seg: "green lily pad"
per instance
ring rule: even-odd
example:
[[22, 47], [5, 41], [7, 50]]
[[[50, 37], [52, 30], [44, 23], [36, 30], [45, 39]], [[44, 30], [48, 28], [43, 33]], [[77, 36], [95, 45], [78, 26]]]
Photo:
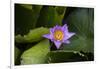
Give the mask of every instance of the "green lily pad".
[[75, 9], [71, 12], [69, 14], [67, 18], [69, 29], [70, 31], [74, 31], [76, 33], [75, 37], [74, 35], [70, 41], [72, 42], [69, 44], [63, 44], [64, 48], [62, 49], [66, 50], [81, 51], [86, 52], [84, 53], [89, 52], [93, 53], [94, 51], [94, 9], [92, 8], [77, 8]]
[[21, 53], [21, 52], [15, 45], [15, 49], [14, 52], [15, 50], [14, 54], [15, 52], [14, 57], [14, 62], [15, 64], [19, 64], [20, 62], [19, 57]]
[[46, 61], [47, 57], [46, 57], [48, 52], [50, 52], [49, 46], [50, 48], [49, 41], [48, 40], [44, 40], [38, 43], [38, 44], [27, 50], [22, 54], [21, 59], [22, 59], [21, 62], [22, 65], [29, 64], [37, 64], [46, 63]]
[[73, 62], [84, 61], [88, 60], [87, 56], [86, 56], [83, 54], [77, 51], [70, 51], [62, 50], [58, 50], [56, 51], [52, 51], [48, 53], [48, 57], [49, 55], [48, 59], [48, 63], [55, 63], [68, 62]]
[[36, 5], [35, 4], [33, 9], [33, 6], [30, 4], [15, 4], [15, 33], [16, 35], [20, 34], [23, 35], [28, 33], [30, 29], [34, 29], [36, 25], [37, 20], [39, 16], [41, 8], [42, 8], [42, 6]]
[[18, 43], [30, 43], [39, 41], [43, 39], [43, 35], [46, 34], [50, 33], [49, 32], [49, 29], [48, 28], [40, 27], [41, 28], [37, 28], [32, 30], [31, 29], [29, 33], [23, 36], [19, 35], [18, 34], [15, 38], [15, 41]]
[[85, 36], [88, 38], [93, 38], [94, 36], [94, 9], [92, 8], [89, 9], [85, 8], [79, 8], [70, 13], [68, 17], [67, 18], [68, 23], [69, 25], [69, 29], [75, 32], [80, 35]]
[[40, 16], [37, 22], [37, 27], [42, 27], [40, 26], [48, 27], [52, 27], [58, 24], [61, 25], [62, 25], [62, 21], [66, 10], [66, 7], [61, 7], [47, 6], [43, 6], [42, 10], [41, 8]]
[[20, 4], [20, 6], [22, 6], [27, 9], [32, 10], [32, 4]]
[[86, 53], [86, 52], [90, 52], [93, 53], [94, 51], [94, 42], [92, 38], [90, 39], [86, 37], [80, 36], [73, 36], [75, 37], [70, 40], [72, 42], [69, 44], [63, 44], [63, 49], [66, 50], [80, 51], [82, 51]]

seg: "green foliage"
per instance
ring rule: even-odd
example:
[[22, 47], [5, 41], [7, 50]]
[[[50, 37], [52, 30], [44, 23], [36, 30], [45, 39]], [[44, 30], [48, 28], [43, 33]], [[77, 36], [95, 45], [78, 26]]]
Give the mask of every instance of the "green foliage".
[[92, 12], [94, 12], [93, 8], [87, 9], [89, 8], [82, 8], [74, 10], [72, 13], [71, 12], [67, 18], [68, 23], [70, 27], [68, 28], [76, 32], [76, 34], [78, 34], [84, 36], [88, 38], [91, 37], [89, 38], [93, 38], [94, 32], [94, 17], [93, 19], [94, 13]]
[[15, 49], [14, 56], [14, 62], [15, 64], [19, 64], [19, 57], [21, 53], [21, 52], [16, 46], [15, 48], [14, 51]]
[[68, 50], [71, 51], [69, 50], [76, 51], [82, 51], [86, 53], [87, 52], [92, 52], [93, 54], [94, 50], [93, 48], [94, 44], [93, 39], [91, 39], [81, 36], [76, 36], [71, 39], [71, 43], [69, 44], [63, 44], [64, 47], [63, 48], [64, 50]]
[[[29, 32], [29, 30], [35, 28], [36, 23], [41, 9], [41, 10], [42, 6], [38, 6], [38, 5], [37, 6], [34, 6], [34, 8], [32, 7], [31, 3], [30, 5], [27, 4], [27, 5], [23, 4], [21, 6], [20, 4], [15, 4], [15, 32], [16, 34], [21, 34], [21, 35], [27, 34]], [[33, 10], [34, 9], [34, 10]]]
[[94, 49], [94, 30], [93, 25], [94, 27], [93, 22], [94, 24], [93, 16], [94, 16], [93, 12], [94, 12], [92, 8], [91, 9], [83, 8], [79, 8], [70, 13], [68, 17], [67, 18], [68, 23], [69, 25], [69, 29], [76, 32], [76, 36], [73, 36], [75, 37], [71, 39], [71, 43], [69, 44], [63, 44], [64, 48], [62, 49], [69, 50], [79, 51], [88, 52], [92, 52], [93, 53], [94, 52], [93, 47]]
[[84, 61], [88, 60], [87, 56], [86, 56], [83, 54], [77, 51], [69, 51], [63, 50], [60, 50], [56, 51], [52, 51], [48, 53], [48, 57], [49, 55], [48, 59], [48, 63], [54, 63], [67, 62], [71, 62], [82, 61], [86, 60]]
[[[56, 7], [52, 6], [48, 7], [49, 6], [44, 6], [41, 11], [40, 14], [40, 16], [37, 22], [37, 25], [35, 26], [40, 27], [41, 26], [48, 27], [52, 27], [58, 24], [61, 25], [62, 25], [62, 21], [66, 10], [66, 7]], [[60, 9], [61, 9], [61, 10], [60, 11]]]
[[31, 48], [26, 51], [22, 54], [21, 59], [22, 59], [21, 62], [22, 65], [29, 64], [33, 64], [42, 63], [46, 63], [46, 61], [47, 57], [46, 57], [48, 52], [50, 52], [50, 48], [49, 50], [50, 45], [48, 40], [44, 40], [40, 42]]
[[30, 30], [30, 32], [26, 35], [23, 37], [29, 42], [33, 42], [38, 41], [42, 39], [43, 39], [43, 35], [46, 34], [50, 33], [49, 32], [49, 29], [41, 27], [42, 28], [33, 29], [35, 30]]
[[[15, 56], [15, 65], [35, 64], [48, 63], [53, 63], [68, 62], [85, 61], [92, 61], [94, 57], [93, 58], [94, 54], [94, 9], [92, 8], [80, 8], [66, 7], [68, 8], [61, 6], [51, 6], [41, 5], [23, 4], [15, 4]], [[50, 33], [49, 30], [52, 26], [53, 27], [58, 24], [58, 25], [62, 25], [65, 24], [61, 22], [65, 21], [68, 25], [69, 31], [74, 32], [77, 34], [70, 39], [71, 43], [69, 44], [62, 44], [62, 46], [60, 50], [56, 50], [52, 51], [50, 47], [53, 46], [52, 42], [43, 38], [43, 35], [46, 34]]]
[[20, 4], [21, 7], [22, 5], [22, 7], [27, 9], [32, 10], [32, 5], [30, 4], [25, 5], [27, 4]]
[[15, 38], [15, 41], [18, 43], [30, 43], [39, 41], [43, 39], [43, 35], [46, 34], [50, 33], [49, 32], [49, 29], [47, 28], [39, 27], [41, 28], [37, 28], [32, 30], [31, 29], [29, 33], [23, 36], [19, 35], [18, 34]]

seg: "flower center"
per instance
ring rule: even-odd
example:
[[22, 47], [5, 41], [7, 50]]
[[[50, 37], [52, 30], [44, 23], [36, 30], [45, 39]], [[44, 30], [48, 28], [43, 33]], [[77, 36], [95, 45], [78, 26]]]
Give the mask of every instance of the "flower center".
[[60, 30], [56, 30], [54, 33], [54, 39], [57, 40], [62, 40], [64, 36], [63, 32]]

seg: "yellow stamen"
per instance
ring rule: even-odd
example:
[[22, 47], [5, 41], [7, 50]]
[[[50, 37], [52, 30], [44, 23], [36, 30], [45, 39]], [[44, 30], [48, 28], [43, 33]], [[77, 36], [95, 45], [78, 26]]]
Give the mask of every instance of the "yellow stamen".
[[64, 36], [63, 32], [60, 30], [56, 30], [54, 33], [54, 39], [57, 40], [62, 40]]

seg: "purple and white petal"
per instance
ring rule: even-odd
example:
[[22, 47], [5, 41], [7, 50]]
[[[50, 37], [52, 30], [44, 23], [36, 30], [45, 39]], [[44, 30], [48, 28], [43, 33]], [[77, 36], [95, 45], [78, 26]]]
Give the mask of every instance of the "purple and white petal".
[[75, 33], [69, 32], [68, 33], [64, 33], [64, 39], [62, 40], [67, 40], [73, 36], [74, 34], [75, 36]]
[[54, 28], [54, 30], [61, 30], [62, 27], [58, 25], [57, 24]]
[[54, 41], [54, 43], [57, 49], [59, 49], [62, 43], [59, 41]]
[[72, 32], [69, 32], [68, 35], [68, 39], [72, 37], [72, 36], [76, 34]]
[[62, 31], [68, 32], [68, 27], [66, 23], [62, 28]]
[[70, 41], [68, 40], [63, 40], [63, 43], [70, 44]]
[[[65, 25], [61, 27], [62, 26], [57, 25], [52, 28], [50, 28], [50, 34], [43, 35], [43, 37], [50, 39], [53, 43], [54, 42], [55, 45], [57, 49], [59, 49], [62, 43], [66, 43], [69, 44], [70, 42], [68, 39], [72, 37], [72, 36], [76, 34], [72, 32], [70, 32], [68, 31], [68, 27], [66, 23]], [[65, 36], [60, 39], [55, 40], [55, 37], [53, 37], [58, 35], [60, 35], [60, 36], [64, 35]], [[58, 33], [54, 35], [55, 31], [58, 32]], [[60, 30], [60, 32], [64, 32], [63, 33], [59, 33]], [[59, 31], [57, 31], [58, 29]]]
[[51, 41], [54, 42], [55, 41], [52, 37]]
[[50, 34], [46, 34], [42, 36], [49, 39], [53, 39], [52, 38]]
[[52, 28], [50, 28], [50, 34], [54, 33], [55, 30]]

